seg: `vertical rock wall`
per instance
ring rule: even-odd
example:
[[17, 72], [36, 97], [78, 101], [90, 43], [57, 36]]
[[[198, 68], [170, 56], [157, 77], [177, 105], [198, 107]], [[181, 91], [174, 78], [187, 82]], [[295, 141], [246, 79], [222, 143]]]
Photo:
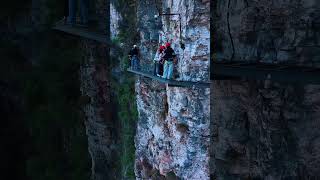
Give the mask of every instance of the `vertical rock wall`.
[[298, 179], [319, 178], [320, 148], [319, 150], [320, 135], [318, 128], [320, 123], [319, 112], [319, 105], [320, 86], [312, 85], [308, 85], [304, 87], [292, 85], [284, 85], [276, 83], [270, 83], [238, 81], [218, 81], [214, 83], [213, 99], [213, 115], [212, 119], [213, 123], [213, 154], [214, 174], [217, 179], [233, 179], [254, 178], [277, 179]]
[[119, 12], [116, 9], [112, 3], [110, 3], [110, 31], [111, 35], [110, 33], [110, 38], [113, 39], [118, 36], [119, 30], [119, 24], [121, 20], [121, 16]]
[[109, 179], [115, 176], [115, 173], [110, 172], [114, 155], [114, 147], [116, 140], [115, 124], [112, 120], [112, 113], [110, 97], [110, 82], [107, 68], [105, 63], [99, 63], [105, 56], [106, 50], [93, 42], [87, 42], [82, 45], [84, 45], [83, 50], [87, 53], [84, 57], [84, 62], [80, 70], [81, 82], [81, 90], [83, 97], [87, 104], [83, 108], [86, 119], [85, 123], [87, 132], [89, 151], [92, 161], [92, 180], [100, 180]]
[[[319, 153], [319, 134], [318, 130], [319, 124], [319, 86], [313, 85], [307, 85], [289, 84], [265, 81], [244, 81], [214, 81], [212, 95], [212, 146], [211, 171], [213, 178], [220, 179], [318, 179], [320, 170], [318, 165], [320, 160]], [[318, 31], [319, 19], [319, 2], [314, 0], [272, 1], [238, 0], [231, 0], [223, 1], [215, 1], [213, 12], [214, 16], [214, 50], [217, 61], [257, 61], [271, 63], [279, 63], [296, 64], [306, 66], [317, 66], [319, 59], [319, 35]]]
[[[182, 80], [189, 81], [208, 81], [209, 76], [210, 36], [210, 0], [177, 0], [173, 1], [167, 0], [169, 1], [163, 1], [163, 11], [170, 7], [170, 13], [177, 13], [181, 14], [181, 39], [180, 36], [180, 27], [179, 16], [165, 16], [162, 18], [163, 24], [162, 30], [167, 34], [167, 39], [172, 43], [172, 47], [178, 55], [177, 73], [177, 77]], [[185, 50], [181, 49], [180, 43], [185, 43]]]
[[[135, 172], [138, 179], [158, 179], [172, 177], [178, 177], [181, 179], [209, 179], [209, 133], [210, 107], [209, 103], [210, 89], [172, 87], [157, 82], [149, 79], [142, 78], [138, 78], [136, 84], [137, 102], [139, 117], [135, 142], [136, 148], [136, 157]], [[209, 1], [202, 1], [183, 0], [179, 1], [157, 1], [159, 5], [157, 9], [163, 9], [170, 8], [172, 13], [181, 13], [182, 21], [182, 39], [180, 38], [179, 29], [179, 18], [173, 16], [168, 18], [162, 17], [162, 28], [168, 35], [168, 40], [171, 42], [174, 49], [179, 55], [179, 62], [176, 66], [177, 76], [178, 79], [199, 81], [207, 81], [209, 78], [209, 51], [210, 47], [209, 22]], [[140, 46], [142, 57], [142, 63], [151, 63], [153, 56], [158, 45], [158, 39], [153, 37], [159, 37], [155, 34], [160, 30], [155, 27], [154, 15], [158, 13], [154, 2], [142, 0], [140, 0], [137, 12], [138, 14], [141, 41]], [[180, 49], [180, 39], [186, 44], [185, 50]]]
[[[80, 69], [81, 85], [81, 90], [84, 102], [86, 103], [83, 109], [86, 120], [85, 122], [88, 139], [88, 146], [92, 161], [92, 175], [91, 179], [96, 180], [116, 179], [117, 173], [114, 169], [117, 156], [116, 155], [115, 147], [117, 140], [116, 123], [112, 113], [113, 107], [111, 99], [111, 82], [109, 62], [109, 48], [102, 44], [89, 40], [82, 40], [82, 49], [84, 53], [82, 60], [82, 65]], [[110, 11], [109, 1], [104, 1], [100, 0], [95, 2], [95, 7], [99, 28], [106, 33], [106, 37], [107, 39], [110, 31], [109, 21]]]
[[320, 36], [319, 32], [320, 24], [320, 3], [316, 0], [294, 0], [290, 1], [284, 0], [277, 1], [263, 0], [218, 0], [213, 2], [215, 3], [215, 9], [211, 12], [215, 14], [214, 22], [215, 46], [218, 60], [251, 61], [260, 61], [270, 63], [277, 63], [284, 62], [305, 65], [319, 65], [319, 50]]

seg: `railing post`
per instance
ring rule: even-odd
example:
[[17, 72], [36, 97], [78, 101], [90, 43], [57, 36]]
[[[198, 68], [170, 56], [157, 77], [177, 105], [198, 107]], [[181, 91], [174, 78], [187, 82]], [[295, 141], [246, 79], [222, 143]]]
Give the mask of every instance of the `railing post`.
[[69, 0], [69, 15], [67, 19], [67, 23], [71, 24], [75, 24], [76, 22], [76, 8], [77, 10], [76, 6], [77, 6], [76, 0]]
[[89, 0], [80, 0], [80, 22], [84, 24], [87, 24], [88, 22], [89, 16], [88, 18], [89, 12]]

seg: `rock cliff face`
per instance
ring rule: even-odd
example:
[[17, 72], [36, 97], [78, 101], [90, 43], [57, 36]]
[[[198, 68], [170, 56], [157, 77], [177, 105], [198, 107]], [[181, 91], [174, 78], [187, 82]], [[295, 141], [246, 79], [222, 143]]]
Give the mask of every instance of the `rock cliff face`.
[[120, 14], [116, 9], [113, 4], [114, 3], [110, 3], [110, 33], [111, 39], [116, 38], [119, 32], [119, 24], [121, 20], [122, 19]]
[[253, 61], [258, 61], [272, 63], [278, 63], [282, 62], [299, 64], [304, 65], [319, 65], [319, 48], [320, 38], [319, 33], [320, 23], [319, 19], [320, 15], [320, 3], [316, 0], [296, 0], [290, 1], [282, 0], [275, 2], [267, 0], [258, 1], [256, 0], [219, 0], [214, 2], [215, 7], [212, 11], [214, 14], [214, 34], [217, 57], [218, 60]]
[[213, 144], [214, 154], [212, 160], [215, 164], [214, 171], [214, 175], [219, 179], [233, 179], [254, 178], [277, 179], [305, 179], [319, 177], [320, 170], [318, 165], [320, 160], [319, 153], [319, 141], [320, 134], [317, 127], [319, 126], [319, 105], [320, 86], [310, 85], [304, 87], [291, 85], [282, 85], [277, 83], [265, 84], [261, 82], [231, 81], [218, 81], [214, 83], [213, 102]]
[[[212, 141], [211, 174], [217, 179], [297, 179], [319, 178], [319, 140], [320, 135], [317, 129], [320, 123], [319, 104], [319, 86], [311, 85], [288, 84], [266, 81], [228, 81], [214, 81], [212, 88], [212, 117]], [[276, 2], [271, 1], [236, 0], [216, 1], [212, 10], [214, 14], [215, 47], [216, 61], [257, 61], [271, 63], [292, 63], [307, 66], [317, 66], [319, 61], [319, 35], [318, 30], [320, 10], [319, 12], [319, 1], [307, 0], [281, 1]]]
[[[210, 112], [209, 98], [211, 89], [172, 87], [141, 77], [136, 80], [137, 103], [139, 115], [136, 138], [135, 137], [136, 155], [135, 172], [138, 179], [158, 179], [172, 177], [170, 178], [191, 179], [209, 179], [209, 138], [210, 132], [209, 128]], [[177, 53], [179, 58], [179, 62], [176, 66], [176, 78], [180, 80], [207, 81], [209, 78], [209, 53], [210, 46], [209, 23], [209, 1], [180, 0], [176, 1], [157, 1], [157, 6], [154, 1], [139, 0], [138, 3], [137, 15], [139, 20], [138, 24], [140, 33], [140, 46], [142, 57], [141, 64], [151, 64], [151, 61], [158, 45], [158, 27], [155, 22], [154, 15], [158, 13], [157, 9], [165, 9], [170, 8], [170, 13], [180, 13], [182, 18], [181, 25], [182, 32], [180, 37], [179, 16], [162, 17], [162, 24], [161, 29], [166, 35], [166, 39], [172, 43], [172, 46]], [[180, 48], [181, 40], [186, 46], [185, 51]]]
[[108, 69], [105, 63], [101, 63], [103, 57], [105, 57], [105, 49], [100, 47], [94, 42], [85, 42], [83, 50], [87, 53], [84, 57], [84, 62], [80, 70], [81, 82], [81, 91], [86, 104], [83, 109], [86, 119], [85, 123], [88, 140], [88, 145], [89, 151], [92, 161], [92, 179], [97, 180], [101, 180], [113, 178], [115, 177], [115, 173], [110, 173], [107, 169], [111, 169], [114, 159], [116, 139], [116, 135], [115, 124], [112, 118], [112, 106], [110, 98], [110, 82], [108, 73]]
[[[80, 70], [81, 90], [84, 102], [86, 103], [83, 109], [86, 120], [85, 122], [88, 139], [88, 147], [92, 162], [92, 179], [95, 180], [116, 179], [117, 173], [113, 168], [117, 158], [115, 148], [116, 143], [117, 145], [117, 131], [115, 117], [112, 110], [114, 106], [111, 100], [111, 80], [109, 62], [109, 50], [105, 45], [89, 40], [83, 40], [82, 47], [84, 54], [82, 60], [82, 65]], [[101, 31], [109, 33], [109, 27], [104, 25], [110, 21], [105, 17], [109, 17], [110, 7], [108, 1], [96, 1], [96, 12]]]

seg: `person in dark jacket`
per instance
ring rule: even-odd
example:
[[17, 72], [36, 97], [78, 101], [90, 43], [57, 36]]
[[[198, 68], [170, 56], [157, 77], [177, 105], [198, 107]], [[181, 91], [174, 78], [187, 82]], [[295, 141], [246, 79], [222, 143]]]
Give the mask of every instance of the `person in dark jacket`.
[[[89, 8], [89, 0], [79, 0], [80, 2], [80, 25], [85, 26], [89, 25], [88, 24]], [[71, 24], [72, 25], [76, 24], [77, 5], [77, 0], [69, 0], [69, 11], [67, 20], [67, 24]]]
[[139, 50], [137, 46], [138, 45], [134, 45], [132, 49], [130, 50], [129, 54], [130, 64], [131, 68], [135, 70], [139, 70], [140, 69], [140, 65], [139, 54], [140, 56]]
[[165, 61], [164, 66], [164, 70], [162, 78], [168, 79], [172, 79], [173, 75], [173, 63], [174, 59], [176, 56], [174, 51], [171, 47], [171, 44], [170, 43], [166, 43], [166, 49], [165, 49], [163, 58]]

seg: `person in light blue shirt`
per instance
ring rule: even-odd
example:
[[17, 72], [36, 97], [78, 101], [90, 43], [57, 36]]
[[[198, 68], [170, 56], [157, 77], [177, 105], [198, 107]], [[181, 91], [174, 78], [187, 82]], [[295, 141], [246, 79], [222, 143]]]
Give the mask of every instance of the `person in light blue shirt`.
[[163, 55], [165, 54], [163, 54], [165, 47], [166, 46], [160, 46], [156, 53], [156, 54], [153, 61], [154, 61], [154, 75], [160, 77], [162, 76], [163, 72], [162, 73], [163, 69]]

